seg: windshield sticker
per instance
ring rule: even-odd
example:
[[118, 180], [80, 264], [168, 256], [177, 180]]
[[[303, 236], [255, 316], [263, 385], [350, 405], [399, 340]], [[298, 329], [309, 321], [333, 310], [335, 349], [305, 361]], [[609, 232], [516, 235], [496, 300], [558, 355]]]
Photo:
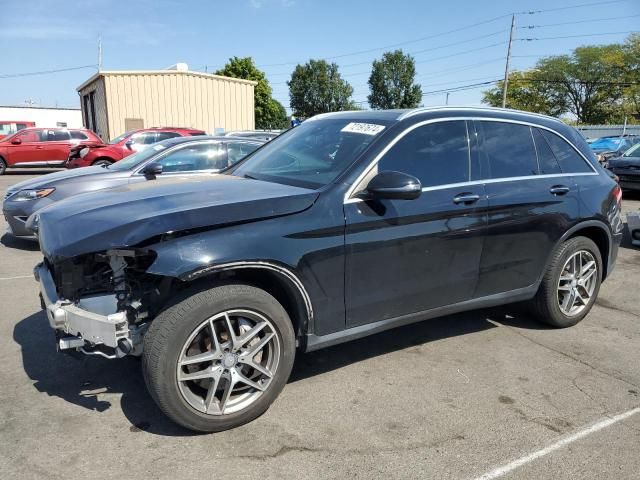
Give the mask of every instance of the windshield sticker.
[[351, 122], [341, 129], [342, 132], [357, 133], [373, 136], [384, 130], [385, 126], [381, 125], [366, 123], [359, 123]]

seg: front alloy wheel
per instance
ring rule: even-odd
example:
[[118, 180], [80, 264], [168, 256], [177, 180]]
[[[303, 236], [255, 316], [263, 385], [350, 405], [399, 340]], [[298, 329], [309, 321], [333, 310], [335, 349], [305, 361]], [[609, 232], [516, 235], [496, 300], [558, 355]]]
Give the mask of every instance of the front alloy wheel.
[[213, 316], [198, 326], [184, 344], [177, 366], [177, 380], [182, 397], [194, 408], [209, 415], [222, 415], [239, 411], [245, 409], [257, 400], [269, 386], [277, 370], [280, 356], [280, 343], [275, 329], [269, 320], [261, 314], [247, 310], [229, 310]]
[[291, 320], [282, 306], [275, 298], [265, 291], [249, 285], [236, 284], [208, 288], [201, 286], [185, 292], [177, 301], [154, 319], [144, 337], [143, 358], [143, 375], [150, 394], [165, 414], [178, 424], [195, 431], [212, 432], [233, 428], [253, 420], [266, 410], [285, 386], [291, 371], [295, 354], [295, 336]]

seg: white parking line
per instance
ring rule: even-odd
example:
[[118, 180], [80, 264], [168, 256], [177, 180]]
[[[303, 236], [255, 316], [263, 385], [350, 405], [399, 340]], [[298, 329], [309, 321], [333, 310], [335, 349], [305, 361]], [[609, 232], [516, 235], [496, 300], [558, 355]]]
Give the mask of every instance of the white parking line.
[[640, 407], [614, 416], [606, 418], [594, 424], [575, 433], [563, 438], [555, 443], [537, 451], [499, 467], [473, 480], [490, 480], [498, 478], [524, 465], [555, 451], [563, 447], [589, 435], [612, 425], [640, 412]]
[[34, 278], [34, 276], [32, 275], [25, 275], [21, 276], [5, 277], [0, 277], [0, 281], [5, 280], [23, 279], [26, 278]]

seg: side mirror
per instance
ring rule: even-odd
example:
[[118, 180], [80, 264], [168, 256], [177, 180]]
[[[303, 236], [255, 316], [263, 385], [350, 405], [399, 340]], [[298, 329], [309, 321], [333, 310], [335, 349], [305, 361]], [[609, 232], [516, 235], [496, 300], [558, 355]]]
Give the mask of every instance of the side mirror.
[[20, 138], [16, 138], [11, 141], [11, 144], [16, 145], [20, 145], [22, 142]]
[[420, 181], [415, 177], [405, 173], [394, 171], [384, 171], [379, 173], [369, 182], [365, 191], [359, 193], [356, 197], [364, 199], [393, 199], [412, 200], [418, 198], [422, 192], [422, 187]]
[[125, 147], [129, 149], [129, 150], [133, 150], [134, 149], [132, 147], [134, 143], [133, 140], [129, 139], [125, 144]]
[[162, 165], [158, 163], [152, 162], [145, 167], [142, 172], [147, 178], [152, 179], [153, 179], [158, 175], [162, 174], [163, 170], [163, 166]]

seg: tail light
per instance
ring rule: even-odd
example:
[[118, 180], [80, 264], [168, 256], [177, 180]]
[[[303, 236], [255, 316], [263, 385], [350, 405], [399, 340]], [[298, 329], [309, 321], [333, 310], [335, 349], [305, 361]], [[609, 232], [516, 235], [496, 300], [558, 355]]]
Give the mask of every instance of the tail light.
[[622, 190], [620, 186], [621, 185], [616, 185], [613, 190], [612, 192], [615, 199], [619, 206], [621, 204], [622, 196]]

